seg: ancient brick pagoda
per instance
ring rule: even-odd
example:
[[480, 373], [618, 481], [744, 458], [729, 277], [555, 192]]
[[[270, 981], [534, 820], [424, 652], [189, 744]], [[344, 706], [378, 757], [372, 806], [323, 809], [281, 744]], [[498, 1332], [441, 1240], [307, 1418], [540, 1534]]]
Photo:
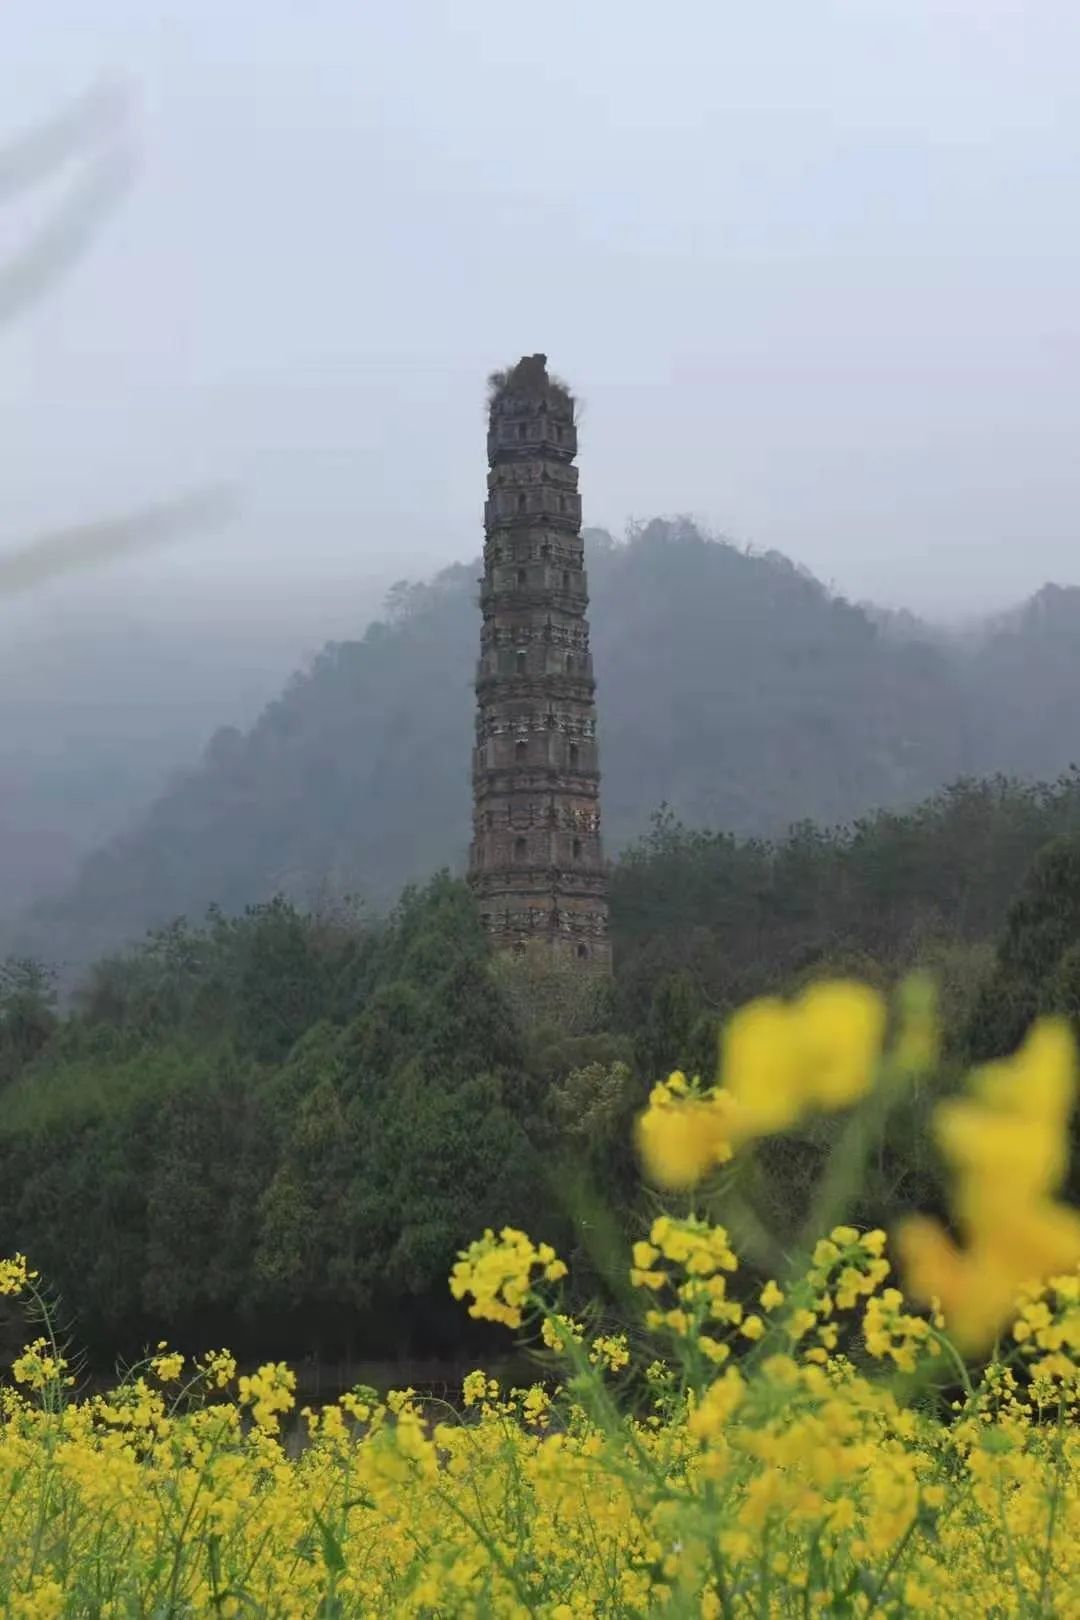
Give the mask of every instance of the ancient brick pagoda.
[[576, 457], [575, 402], [567, 388], [548, 374], [545, 355], [532, 355], [491, 379], [481, 643], [477, 680], [476, 744], [473, 757], [474, 829], [469, 875], [485, 924], [498, 948], [524, 955], [531, 949], [607, 970], [610, 965], [605, 867], [601, 847], [596, 719]]

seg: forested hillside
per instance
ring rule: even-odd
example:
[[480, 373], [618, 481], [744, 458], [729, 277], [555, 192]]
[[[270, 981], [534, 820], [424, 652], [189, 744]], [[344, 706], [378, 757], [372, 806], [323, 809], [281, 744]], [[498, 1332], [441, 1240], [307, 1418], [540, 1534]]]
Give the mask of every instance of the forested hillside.
[[[687, 824], [754, 836], [771, 836], [806, 818], [826, 827], [883, 807], [903, 807], [959, 776], [1000, 771], [1052, 778], [1079, 754], [1071, 695], [1080, 685], [1080, 616], [1076, 592], [1047, 590], [1018, 615], [961, 644], [924, 630], [911, 618], [875, 615], [840, 599], [781, 556], [753, 554], [702, 536], [690, 524], [654, 522], [622, 545], [594, 530], [588, 542], [608, 846], [613, 853], [644, 830], [662, 803]], [[282, 891], [305, 905], [328, 892], [352, 891], [379, 906], [444, 863], [459, 868], [467, 848], [473, 665], [478, 633], [475, 568], [458, 566], [426, 585], [400, 586], [361, 640], [330, 644], [248, 731], [218, 730], [199, 763], [158, 800], [141, 822], [88, 859], [67, 894], [7, 931], [8, 943], [77, 965], [177, 914], [197, 916], [212, 902], [231, 910]]]
[[[131, 1354], [164, 1331], [188, 1341], [317, 1356], [463, 1352], [462, 1323], [444, 1288], [454, 1249], [487, 1223], [526, 1221], [566, 1246], [583, 1196], [598, 1219], [632, 1228], [641, 1211], [630, 1124], [656, 1079], [676, 1063], [711, 1074], [719, 1022], [741, 1000], [839, 970], [888, 986], [916, 964], [939, 976], [950, 1031], [975, 1030], [1002, 1050], [1013, 1034], [975, 1011], [1060, 1006], [1077, 1016], [1075, 932], [1080, 785], [1070, 778], [1051, 790], [972, 782], [901, 815], [881, 814], [844, 833], [805, 828], [778, 844], [691, 832], [664, 818], [618, 862], [611, 884], [616, 976], [609, 993], [582, 995], [579, 977], [534, 980], [511, 964], [494, 965], [466, 887], [442, 875], [410, 895], [382, 922], [345, 908], [304, 915], [279, 899], [231, 919], [216, 911], [201, 926], [169, 926], [128, 955], [95, 964], [72, 1010], [58, 1015], [47, 979], [29, 964], [10, 963], [0, 977], [0, 1219], [9, 1246], [31, 1253], [78, 1321], [81, 1341]], [[871, 1222], [935, 1195], [924, 1117], [930, 1091], [893, 1133], [865, 1211]], [[793, 1215], [821, 1145], [795, 1137], [780, 1172], [766, 1163], [763, 1195], [780, 1230]], [[587, 1290], [597, 1282], [580, 1252], [574, 1266]]]

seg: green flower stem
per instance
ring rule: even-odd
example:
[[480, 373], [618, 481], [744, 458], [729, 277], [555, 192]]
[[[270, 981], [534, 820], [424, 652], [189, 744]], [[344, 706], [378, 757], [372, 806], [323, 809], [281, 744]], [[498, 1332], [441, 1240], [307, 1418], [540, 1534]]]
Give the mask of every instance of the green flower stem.
[[828, 1158], [799, 1241], [799, 1251], [809, 1257], [817, 1240], [828, 1235], [843, 1219], [864, 1182], [866, 1166], [872, 1148], [880, 1138], [889, 1115], [899, 1098], [903, 1085], [910, 1077], [910, 1071], [886, 1060], [880, 1068], [877, 1084], [850, 1116]]

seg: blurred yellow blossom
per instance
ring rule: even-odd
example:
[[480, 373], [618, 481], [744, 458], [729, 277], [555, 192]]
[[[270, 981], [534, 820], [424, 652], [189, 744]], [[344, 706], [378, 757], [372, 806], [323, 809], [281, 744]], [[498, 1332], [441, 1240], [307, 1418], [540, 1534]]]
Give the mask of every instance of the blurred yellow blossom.
[[855, 1103], [870, 1088], [881, 1052], [886, 1020], [885, 1003], [877, 992], [856, 982], [840, 980], [813, 985], [790, 1003], [768, 997], [751, 1003], [731, 1017], [721, 1037], [721, 1072], [724, 1084], [736, 1104], [734, 1126], [737, 1137], [765, 1135], [792, 1126], [810, 1109], [834, 1110]]
[[726, 1098], [713, 1094], [688, 1096], [685, 1077], [677, 1072], [652, 1090], [648, 1107], [638, 1119], [636, 1130], [637, 1145], [647, 1176], [658, 1185], [676, 1190], [692, 1186], [716, 1167], [731, 1158], [730, 1107]]
[[720, 1085], [704, 1090], [678, 1070], [652, 1090], [648, 1107], [637, 1120], [636, 1143], [647, 1175], [655, 1184], [675, 1190], [690, 1188], [730, 1158], [738, 1144], [787, 1129], [813, 1109], [831, 1111], [854, 1103], [869, 1090], [880, 1055], [886, 1020], [885, 1004], [877, 992], [855, 982], [835, 981], [813, 986], [789, 1003], [770, 996], [753, 1001], [730, 1017], [721, 1034]]
[[971, 1077], [969, 1097], [940, 1105], [935, 1125], [939, 1146], [954, 1175], [950, 1203], [962, 1247], [934, 1219], [911, 1217], [902, 1227], [897, 1239], [912, 1293], [926, 1304], [935, 1299], [952, 1337], [966, 1352], [987, 1349], [1008, 1317], [1010, 1308], [1024, 1286], [1080, 1264], [1080, 1215], [1055, 1200], [1068, 1162], [1068, 1123], [1076, 1089], [1076, 1051], [1071, 1031], [1063, 1019], [1038, 1020], [1016, 1055], [978, 1068]]

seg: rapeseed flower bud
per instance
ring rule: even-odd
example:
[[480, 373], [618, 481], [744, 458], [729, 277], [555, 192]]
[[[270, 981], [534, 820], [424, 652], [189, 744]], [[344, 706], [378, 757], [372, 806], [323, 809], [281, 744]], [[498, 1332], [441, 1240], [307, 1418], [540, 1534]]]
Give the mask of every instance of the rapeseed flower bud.
[[18, 1294], [26, 1287], [27, 1283], [36, 1279], [38, 1273], [29, 1269], [26, 1256], [17, 1252], [13, 1257], [0, 1259], [0, 1296], [10, 1296]]
[[236, 1360], [229, 1351], [223, 1349], [206, 1353], [197, 1365], [197, 1369], [212, 1388], [223, 1389], [236, 1377]]
[[55, 1352], [44, 1337], [39, 1337], [25, 1347], [12, 1364], [12, 1375], [16, 1382], [23, 1384], [35, 1391], [43, 1391], [63, 1380], [70, 1384], [70, 1378], [64, 1379], [68, 1369], [66, 1360]]
[[583, 1343], [584, 1334], [583, 1329], [569, 1317], [563, 1314], [556, 1313], [545, 1318], [541, 1325], [541, 1336], [545, 1345], [554, 1351], [563, 1353], [569, 1349], [571, 1345]]
[[185, 1360], [182, 1354], [168, 1351], [163, 1340], [157, 1347], [158, 1353], [151, 1361], [150, 1366], [156, 1377], [163, 1383], [174, 1382], [181, 1376]]
[[626, 1335], [621, 1333], [613, 1335], [602, 1335], [593, 1340], [589, 1357], [591, 1363], [604, 1367], [611, 1372], [619, 1372], [629, 1364], [630, 1356]]

